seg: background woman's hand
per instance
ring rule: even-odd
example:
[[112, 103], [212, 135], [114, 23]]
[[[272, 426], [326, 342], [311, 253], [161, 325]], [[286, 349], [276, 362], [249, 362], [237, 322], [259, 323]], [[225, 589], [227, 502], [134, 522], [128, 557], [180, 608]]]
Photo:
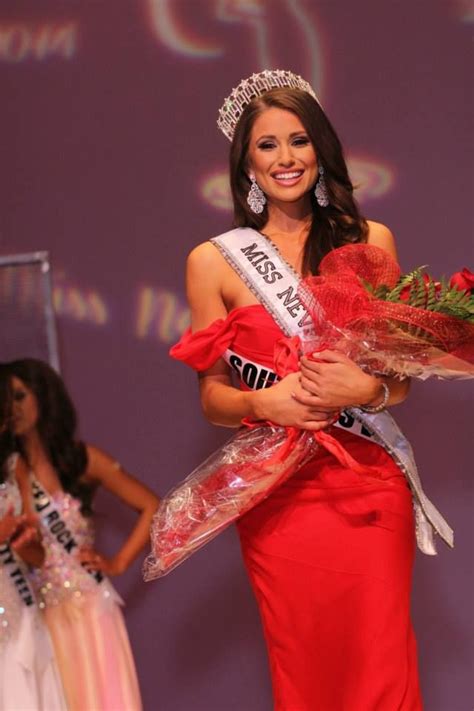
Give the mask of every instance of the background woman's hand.
[[340, 408], [312, 403], [307, 403], [303, 401], [308, 395], [303, 388], [301, 373], [297, 372], [288, 375], [270, 388], [256, 391], [256, 401], [255, 416], [261, 420], [268, 420], [278, 425], [295, 427], [302, 429], [316, 431], [323, 429], [331, 425], [338, 414]]
[[14, 534], [18, 528], [20, 524], [20, 517], [13, 514], [13, 506], [10, 506], [5, 515], [0, 521], [0, 544], [2, 544], [9, 541], [9, 540]]
[[0, 543], [11, 542], [13, 547], [13, 541], [17, 541], [24, 532], [30, 529], [32, 530], [28, 534], [29, 537], [38, 539], [38, 526], [36, 518], [27, 514], [14, 515], [14, 510], [13, 506], [10, 506], [5, 515], [0, 521]]
[[24, 516], [22, 521], [19, 525], [11, 541], [11, 548], [22, 557], [25, 552], [32, 544], [36, 544], [41, 542], [41, 535], [37, 525], [31, 521], [27, 516]]
[[334, 351], [326, 350], [316, 354], [317, 361], [303, 356], [300, 362], [300, 380], [302, 391], [295, 392], [295, 399], [301, 404], [311, 408], [336, 408], [340, 409], [349, 406], [372, 403], [381, 393], [381, 384], [379, 379], [365, 372], [355, 363], [346, 356]]
[[41, 543], [41, 533], [39, 529], [37, 517], [31, 514], [23, 514], [12, 518], [15, 518], [15, 529], [9, 540], [9, 544], [12, 550], [27, 564], [36, 567], [41, 567], [44, 561], [45, 553], [44, 549]]

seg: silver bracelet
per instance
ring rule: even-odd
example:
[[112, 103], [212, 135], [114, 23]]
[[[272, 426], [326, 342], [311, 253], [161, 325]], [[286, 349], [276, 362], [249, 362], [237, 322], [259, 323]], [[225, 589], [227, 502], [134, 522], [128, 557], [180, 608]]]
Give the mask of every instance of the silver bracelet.
[[372, 414], [378, 413], [385, 409], [388, 403], [390, 396], [390, 391], [389, 387], [386, 382], [382, 381], [381, 383], [384, 393], [382, 401], [378, 405], [374, 406], [368, 405], [360, 405], [360, 409], [365, 412]]

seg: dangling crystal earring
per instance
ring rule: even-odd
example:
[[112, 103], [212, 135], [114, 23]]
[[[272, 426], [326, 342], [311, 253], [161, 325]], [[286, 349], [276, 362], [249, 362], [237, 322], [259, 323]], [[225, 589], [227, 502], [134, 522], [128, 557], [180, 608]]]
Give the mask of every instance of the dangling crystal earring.
[[320, 207], [326, 207], [329, 205], [329, 201], [326, 183], [324, 177], [324, 170], [323, 166], [320, 166], [318, 179], [315, 186], [314, 192], [317, 202]]
[[255, 176], [252, 173], [249, 177], [252, 183], [247, 198], [247, 202], [251, 210], [256, 214], [261, 214], [267, 201], [265, 196], [263, 192], [256, 182]]

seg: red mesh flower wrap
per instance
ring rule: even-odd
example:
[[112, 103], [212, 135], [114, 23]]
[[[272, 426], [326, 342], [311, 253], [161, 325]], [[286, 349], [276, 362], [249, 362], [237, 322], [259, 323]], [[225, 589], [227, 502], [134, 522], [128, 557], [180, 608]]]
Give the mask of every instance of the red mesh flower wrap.
[[[329, 253], [321, 263], [320, 276], [308, 278], [301, 284], [300, 295], [313, 318], [315, 335], [302, 344], [298, 337], [280, 339], [275, 345], [274, 368], [280, 377], [297, 370], [300, 353], [336, 347], [369, 371], [405, 376], [474, 377], [474, 326], [466, 321], [404, 304], [379, 300], [370, 292], [382, 286], [392, 290], [400, 279], [400, 270], [395, 261], [381, 248], [365, 245], [349, 245]], [[341, 462], [364, 477], [376, 475], [370, 466], [359, 465], [330, 432], [311, 432], [276, 426], [270, 423], [248, 424], [198, 467], [163, 499], [154, 517], [151, 530], [152, 551], [144, 563], [144, 578], [148, 581], [168, 573], [247, 511], [265, 498], [314, 455], [318, 446], [324, 446]], [[219, 341], [219, 321], [211, 327], [216, 333], [207, 368], [228, 347]], [[200, 332], [183, 337], [192, 356], [202, 348]]]

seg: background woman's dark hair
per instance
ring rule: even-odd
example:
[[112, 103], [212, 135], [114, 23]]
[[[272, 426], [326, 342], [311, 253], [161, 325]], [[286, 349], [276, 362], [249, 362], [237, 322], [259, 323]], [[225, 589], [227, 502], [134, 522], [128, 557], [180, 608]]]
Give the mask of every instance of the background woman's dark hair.
[[[57, 472], [64, 490], [81, 501], [81, 509], [84, 514], [91, 514], [91, 506], [92, 488], [79, 480], [87, 468], [87, 452], [84, 443], [76, 439], [77, 415], [72, 401], [60, 376], [45, 362], [35, 359], [21, 359], [6, 364], [11, 377], [17, 377], [33, 392], [37, 400], [39, 413], [37, 428], [42, 443], [51, 463]], [[27, 460], [27, 454], [19, 436], [18, 439], [18, 448]]]
[[16, 449], [15, 439], [11, 428], [12, 410], [12, 390], [9, 375], [6, 367], [0, 364], [0, 484], [4, 483], [8, 475], [7, 466], [7, 462], [10, 456]]
[[331, 124], [316, 100], [306, 92], [288, 88], [272, 90], [252, 100], [245, 108], [236, 128], [230, 152], [230, 173], [231, 187], [234, 203], [234, 226], [250, 227], [261, 231], [268, 219], [267, 208], [259, 215], [253, 213], [247, 203], [250, 182], [247, 176], [247, 158], [251, 131], [257, 117], [266, 109], [273, 107], [290, 111], [299, 117], [315, 149], [319, 165], [324, 166], [325, 176], [330, 205], [324, 208], [319, 206], [312, 190], [311, 194], [313, 218], [303, 257], [303, 273], [317, 273], [321, 259], [331, 250], [347, 243], [365, 241], [368, 230], [367, 223], [360, 213], [353, 195], [353, 186], [350, 180], [341, 144]]

